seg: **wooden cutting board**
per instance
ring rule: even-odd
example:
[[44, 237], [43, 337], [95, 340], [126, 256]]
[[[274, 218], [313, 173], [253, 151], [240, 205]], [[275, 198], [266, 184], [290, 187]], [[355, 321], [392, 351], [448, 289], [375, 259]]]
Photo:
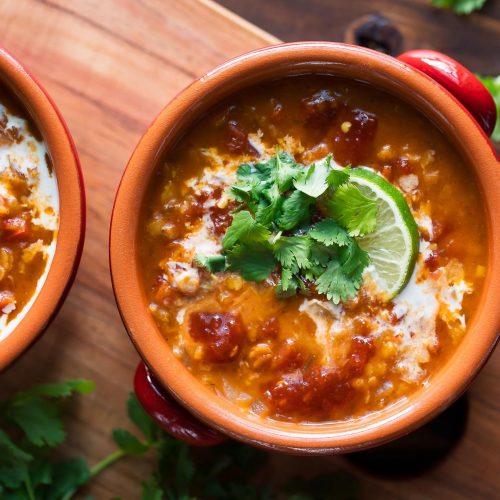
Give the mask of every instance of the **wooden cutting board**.
[[[227, 59], [240, 53], [277, 42], [275, 38], [209, 1], [193, 0], [90, 0], [69, 2], [65, 0], [11, 0], [0, 3], [0, 43], [15, 55], [38, 77], [57, 103], [67, 122], [77, 145], [86, 181], [88, 222], [85, 250], [76, 282], [60, 314], [41, 340], [1, 377], [0, 390], [3, 394], [38, 382], [55, 381], [71, 377], [84, 377], [96, 381], [96, 393], [75, 402], [68, 417], [69, 438], [63, 452], [85, 456], [91, 465], [115, 448], [110, 438], [111, 429], [118, 426], [128, 427], [125, 405], [138, 357], [124, 330], [113, 299], [108, 266], [108, 229], [114, 194], [124, 167], [143, 131], [167, 101], [192, 80]], [[359, 474], [366, 497], [393, 498], [491, 498], [500, 491], [496, 454], [500, 447], [500, 432], [497, 425], [500, 414], [500, 356], [497, 352], [471, 388], [471, 416], [466, 436], [448, 461], [423, 478], [396, 483], [369, 478]], [[119, 496], [125, 499], [138, 497], [141, 482], [151, 471], [152, 458], [124, 460], [98, 477], [86, 491], [98, 499]], [[274, 459], [277, 466], [297, 469], [330, 468], [338, 465], [339, 458], [312, 459], [279, 457]]]

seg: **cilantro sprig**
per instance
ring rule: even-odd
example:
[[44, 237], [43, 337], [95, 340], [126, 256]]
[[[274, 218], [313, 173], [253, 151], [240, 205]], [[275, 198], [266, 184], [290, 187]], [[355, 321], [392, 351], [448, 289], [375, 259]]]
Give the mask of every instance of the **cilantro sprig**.
[[64, 399], [75, 393], [87, 394], [93, 390], [93, 383], [85, 380], [70, 380], [62, 383], [41, 385], [27, 391], [20, 392], [6, 400], [0, 402], [0, 497], [7, 499], [52, 499], [57, 500], [70, 498], [79, 486], [87, 482], [91, 476], [91, 471], [82, 457], [60, 460], [52, 456], [52, 450], [66, 439], [61, 417]]
[[361, 192], [357, 185], [350, 181], [350, 169], [333, 168], [330, 155], [326, 160], [306, 166], [296, 162], [291, 155], [276, 149], [276, 155], [263, 162], [241, 164], [237, 172], [237, 182], [229, 188], [229, 193], [240, 205], [222, 241], [223, 254], [216, 256], [197, 256], [194, 263], [213, 272], [231, 271], [240, 273], [245, 280], [259, 282], [266, 280], [274, 272], [279, 273], [281, 278], [276, 287], [277, 293], [286, 298], [298, 292], [308, 293], [306, 283], [311, 282], [315, 287], [317, 293], [323, 294], [335, 303], [354, 297], [362, 282], [362, 273], [369, 263], [368, 254], [359, 247], [356, 238], [370, 233], [376, 228], [377, 204]]
[[83, 458], [59, 459], [54, 451], [67, 438], [63, 426], [64, 400], [76, 393], [87, 394], [93, 390], [93, 383], [86, 380], [70, 380], [62, 383], [41, 385], [18, 393], [0, 403], [0, 498], [7, 500], [68, 500], [74, 497], [79, 489], [104, 470], [120, 460], [153, 452], [158, 455], [156, 465], [149, 478], [143, 481], [141, 499], [146, 500], [166, 500], [214, 498], [227, 499], [297, 499], [308, 500], [354, 498], [359, 486], [352, 476], [342, 471], [336, 471], [307, 480], [295, 477], [285, 483], [272, 481], [265, 477], [269, 454], [234, 441], [208, 449], [194, 448], [171, 437], [150, 418], [132, 393], [128, 399], [127, 410], [129, 418], [136, 428], [135, 432], [120, 428], [113, 430], [112, 438], [118, 448], [91, 468]]
[[447, 9], [451, 10], [455, 13], [459, 15], [466, 15], [470, 14], [474, 11], [482, 8], [486, 1], [487, 0], [431, 0], [432, 5], [438, 8]]

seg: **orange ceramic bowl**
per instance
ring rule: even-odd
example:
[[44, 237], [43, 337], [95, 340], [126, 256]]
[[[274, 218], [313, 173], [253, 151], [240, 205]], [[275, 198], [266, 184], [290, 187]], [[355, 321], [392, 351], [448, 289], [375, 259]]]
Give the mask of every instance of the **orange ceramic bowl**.
[[[496, 117], [491, 98], [469, 72], [444, 56], [429, 52], [420, 57], [411, 53], [406, 54], [406, 63], [370, 50], [342, 44], [310, 42], [274, 46], [238, 57], [213, 70], [183, 91], [166, 106], [141, 139], [127, 167], [117, 194], [111, 228], [110, 253], [112, 276], [117, 303], [131, 339], [160, 384], [197, 418], [225, 435], [266, 448], [304, 454], [338, 453], [362, 449], [394, 439], [422, 425], [447, 407], [465, 390], [486, 360], [495, 345], [500, 325], [500, 165], [487, 136], [470, 113], [444, 86], [461, 98], [463, 76], [474, 91], [469, 109], [489, 133]], [[476, 175], [483, 197], [488, 229], [488, 273], [479, 307], [455, 353], [432, 379], [409, 397], [381, 410], [359, 418], [331, 423], [300, 424], [264, 419], [244, 411], [202, 386], [174, 355], [149, 312], [139, 267], [137, 238], [140, 209], [152, 174], [161, 159], [200, 116], [225, 97], [247, 86], [288, 75], [321, 73], [366, 82], [407, 102], [424, 114], [446, 134]], [[451, 65], [450, 75], [437, 70], [443, 78], [441, 84], [412, 67], [412, 57], [423, 64], [422, 69], [427, 72]], [[148, 409], [161, 422], [161, 406], [152, 401]], [[439, 64], [433, 66], [432, 57], [439, 59]]]
[[50, 266], [45, 275], [45, 281], [31, 305], [20, 322], [0, 343], [0, 370], [5, 368], [33, 343], [36, 338], [44, 331], [56, 314], [71, 286], [78, 266], [83, 246], [85, 227], [85, 201], [83, 180], [75, 147], [66, 124], [50, 97], [37, 81], [17, 60], [4, 50], [0, 50], [0, 85], [11, 94], [35, 126], [45, 142], [52, 166], [55, 172], [58, 185], [59, 209], [59, 227], [57, 235], [55, 252]]

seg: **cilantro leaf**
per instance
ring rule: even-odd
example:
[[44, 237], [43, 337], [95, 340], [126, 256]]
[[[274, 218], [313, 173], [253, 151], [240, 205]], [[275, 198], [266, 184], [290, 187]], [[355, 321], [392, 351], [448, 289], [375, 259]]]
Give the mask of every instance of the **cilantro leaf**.
[[45, 486], [49, 485], [53, 482], [54, 472], [54, 463], [47, 461], [47, 457], [42, 454], [39, 456], [35, 456], [33, 461], [30, 462], [29, 467], [29, 477], [33, 490], [35, 491], [40, 488], [41, 489]]
[[482, 8], [486, 0], [431, 0], [431, 3], [436, 7], [445, 9], [449, 9], [456, 13], [460, 15], [469, 14], [476, 10]]
[[251, 203], [251, 192], [255, 187], [249, 184], [235, 184], [229, 188], [228, 193], [231, 196], [237, 201], [241, 203]]
[[17, 446], [12, 440], [4, 431], [0, 429], [0, 451], [1, 449], [0, 459], [4, 458], [8, 454], [11, 458], [15, 460], [26, 461], [31, 461], [33, 457], [28, 453]]
[[336, 245], [341, 246], [345, 246], [349, 245], [352, 239], [344, 228], [343, 228], [334, 220], [330, 218], [327, 218], [315, 224], [309, 233], [309, 236], [315, 240], [327, 246]]
[[339, 221], [340, 224], [346, 228], [351, 236], [363, 236], [370, 233], [375, 229], [378, 210], [377, 205], [375, 201], [365, 196], [358, 187], [353, 184], [342, 184], [335, 192], [333, 197], [329, 203], [328, 208], [332, 216]]
[[482, 82], [491, 94], [495, 102], [497, 111], [497, 120], [495, 128], [491, 137], [495, 141], [500, 142], [500, 75], [496, 76], [497, 77], [491, 76], [489, 77], [476, 75]]
[[369, 257], [367, 253], [361, 249], [353, 238], [348, 245], [340, 248], [339, 253], [339, 260], [331, 260], [328, 264], [325, 272], [318, 277], [315, 282], [319, 293], [326, 294], [328, 299], [337, 304], [355, 296], [361, 284], [363, 271], [369, 265]]
[[331, 193], [340, 186], [348, 182], [349, 178], [349, 167], [341, 169], [331, 167], [331, 154], [325, 160], [311, 165], [300, 174], [294, 182], [294, 187], [313, 198], [317, 198], [324, 194], [330, 188]]
[[[2, 487], [12, 490], [17, 489], [20, 487], [29, 475], [29, 470], [27, 462], [14, 462], [8, 454], [0, 460], [0, 493], [2, 493]], [[0, 498], [4, 498], [4, 496], [0, 494]], [[24, 499], [26, 497], [20, 497]]]
[[325, 269], [325, 267], [328, 263], [328, 262], [324, 265], [316, 264], [312, 264], [309, 268], [304, 271], [304, 277], [308, 280], [315, 283], [318, 278], [324, 273]]
[[248, 211], [241, 211], [233, 215], [233, 220], [231, 225], [228, 229], [223, 239], [222, 244], [224, 250], [228, 250], [235, 246], [237, 243], [252, 244], [258, 244], [267, 242], [271, 234], [269, 230], [264, 226], [256, 221]]
[[276, 184], [273, 184], [269, 189], [262, 191], [262, 195], [257, 206], [256, 213], [256, 220], [263, 225], [268, 226], [272, 224], [277, 215], [280, 211], [283, 204], [283, 199]]
[[309, 208], [314, 202], [315, 199], [302, 192], [297, 190], [292, 193], [283, 203], [282, 209], [282, 213], [276, 222], [279, 227], [286, 230], [292, 229], [304, 221], [309, 219]]
[[292, 156], [286, 152], [281, 152], [277, 147], [275, 160], [276, 168], [275, 179], [280, 192], [285, 192], [290, 189], [294, 180], [303, 170], [303, 168], [300, 164], [296, 163]]
[[75, 392], [88, 393], [93, 390], [95, 384], [86, 380], [69, 380], [62, 383], [40, 385], [17, 394], [3, 404], [3, 415], [6, 420], [22, 429], [30, 442], [36, 446], [54, 446], [61, 443], [65, 437], [60, 416], [60, 404], [56, 398], [66, 397]]
[[320, 162], [315, 164], [311, 164], [305, 171], [301, 173], [294, 182], [295, 188], [309, 196], [316, 198], [323, 194], [329, 187], [328, 181], [330, 173], [330, 168], [326, 162]]
[[260, 201], [261, 193], [272, 185], [270, 170], [267, 164], [243, 164], [238, 168], [237, 175], [239, 182], [231, 186], [228, 191], [228, 194], [240, 203], [245, 203], [250, 210], [255, 214]]
[[349, 245], [340, 249], [340, 259], [343, 270], [355, 282], [357, 289], [360, 285], [363, 271], [368, 266], [370, 261], [368, 253], [366, 251], [362, 250], [355, 240], [352, 240]]
[[269, 180], [271, 170], [268, 163], [244, 163], [239, 166], [237, 172], [237, 177], [239, 181], [244, 182], [251, 185], [257, 185], [264, 181]]
[[273, 248], [274, 254], [276, 258], [284, 268], [295, 269], [304, 269], [310, 266], [309, 257], [311, 240], [305, 236], [296, 236], [294, 237], [280, 237], [275, 243]]
[[282, 268], [281, 276], [281, 280], [275, 288], [275, 293], [282, 298], [286, 298], [295, 295], [298, 287], [300, 286], [299, 279], [295, 277], [291, 269], [287, 268]]
[[226, 268], [226, 257], [223, 255], [207, 256], [199, 255], [194, 256], [194, 263], [200, 267], [207, 269], [211, 273], [223, 272]]
[[0, 430], [0, 489], [2, 485], [11, 489], [18, 488], [28, 476], [28, 471], [30, 464], [34, 459], [33, 455], [20, 448], [4, 431]]
[[83, 379], [73, 379], [60, 383], [46, 384], [38, 385], [26, 391], [18, 393], [13, 400], [18, 402], [21, 400], [35, 396], [43, 396], [55, 398], [63, 397], [67, 397], [74, 393], [89, 394], [94, 390], [95, 384], [91, 381]]
[[134, 393], [131, 393], [127, 402], [127, 412], [130, 419], [139, 429], [143, 434], [148, 442], [156, 441], [158, 428], [155, 423], [139, 402]]
[[337, 256], [337, 246], [327, 246], [314, 240], [311, 242], [310, 255], [311, 260], [314, 264], [322, 266], [326, 266], [329, 261]]
[[355, 282], [345, 273], [340, 262], [336, 260], [329, 261], [329, 263], [324, 273], [317, 278], [316, 283], [317, 291], [322, 294], [325, 294], [329, 300], [331, 300], [336, 304], [355, 296], [357, 289]]
[[46, 445], [52, 447], [63, 442], [65, 438], [65, 434], [60, 417], [60, 408], [57, 403], [37, 396], [29, 398], [24, 398], [17, 401], [10, 402], [4, 409], [4, 414], [6, 419], [18, 426], [23, 430], [28, 440], [36, 446], [42, 446]]
[[239, 272], [244, 279], [248, 281], [254, 281], [258, 282], [266, 279], [276, 266], [276, 262], [273, 255], [271, 248], [237, 245], [227, 252], [228, 270]]
[[193, 462], [190, 456], [188, 447], [181, 447], [177, 455], [177, 461], [175, 473], [176, 482], [176, 486], [177, 490], [181, 493], [182, 497], [189, 498], [189, 484], [194, 475], [196, 470]]
[[85, 461], [80, 458], [76, 458], [67, 460], [55, 464], [50, 486], [47, 492], [46, 498], [55, 499], [70, 498], [77, 488], [87, 482], [90, 478], [90, 471]]
[[343, 169], [331, 169], [328, 175], [327, 180], [328, 186], [335, 189], [348, 182], [349, 178], [350, 167], [348, 166]]
[[142, 454], [149, 450], [149, 446], [147, 444], [143, 443], [135, 436], [127, 430], [119, 428], [113, 430], [112, 436], [114, 441], [120, 449], [128, 454], [137, 455]]
[[142, 487], [141, 498], [143, 500], [161, 500], [164, 498], [163, 491], [156, 475], [152, 474], [148, 480], [141, 483]]

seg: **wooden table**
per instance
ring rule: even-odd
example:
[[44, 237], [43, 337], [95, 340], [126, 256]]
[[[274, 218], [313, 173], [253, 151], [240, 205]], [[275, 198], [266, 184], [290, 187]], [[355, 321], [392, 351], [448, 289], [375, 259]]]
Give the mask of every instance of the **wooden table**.
[[[133, 149], [147, 125], [170, 98], [193, 79], [231, 56], [275, 42], [274, 38], [212, 3], [198, 0], [142, 0], [83, 0], [70, 2], [63, 0], [11, 0], [0, 3], [1, 43], [34, 72], [56, 101], [67, 121], [77, 145], [85, 176], [88, 206], [88, 224], [85, 250], [76, 283], [60, 314], [40, 341], [1, 377], [0, 391], [4, 393], [44, 381], [56, 381], [71, 377], [85, 377], [96, 381], [97, 387], [93, 395], [76, 400], [68, 415], [69, 438], [62, 452], [85, 456], [92, 465], [114, 448], [109, 435], [113, 427], [128, 426], [125, 405], [138, 357], [124, 330], [113, 300], [107, 259], [108, 227], [114, 194], [122, 172]], [[500, 432], [497, 425], [500, 412], [500, 355], [497, 351], [472, 387], [470, 421], [466, 436], [449, 459], [431, 473], [418, 479], [395, 482], [373, 479], [357, 472], [366, 498], [493, 498], [500, 489], [497, 461], [500, 444]], [[124, 460], [98, 477], [86, 491], [98, 499], [119, 496], [125, 499], [138, 497], [141, 482], [151, 471], [151, 458]], [[471, 22], [484, 43], [482, 52], [468, 55], [473, 70], [492, 70], [498, 59], [500, 39], [485, 40], [484, 30], [491, 34], [498, 30], [498, 20], [480, 17]], [[276, 467], [302, 470], [331, 469], [339, 465], [341, 458], [307, 459], [281, 456], [272, 458]], [[225, 0], [246, 9], [267, 5], [261, 12], [284, 16], [284, 2], [249, 2]], [[297, 22], [289, 16], [273, 20], [277, 35], [287, 35], [286, 26]], [[373, 11], [367, 2], [351, 3], [358, 14]], [[332, 3], [318, 1], [301, 26], [321, 13], [318, 6]], [[379, 4], [390, 6], [400, 15], [405, 8], [388, 1]], [[405, 2], [414, 13], [420, 13], [420, 2]], [[346, 3], [338, 1], [339, 12], [346, 12]], [[289, 36], [300, 38], [299, 25]], [[439, 33], [438, 22], [428, 36]], [[443, 43], [454, 38], [439, 34]], [[323, 30], [322, 38], [336, 39]], [[303, 9], [306, 2], [292, 2]], [[491, 63], [480, 66], [490, 55]], [[324, 18], [317, 20], [325, 26]]]

